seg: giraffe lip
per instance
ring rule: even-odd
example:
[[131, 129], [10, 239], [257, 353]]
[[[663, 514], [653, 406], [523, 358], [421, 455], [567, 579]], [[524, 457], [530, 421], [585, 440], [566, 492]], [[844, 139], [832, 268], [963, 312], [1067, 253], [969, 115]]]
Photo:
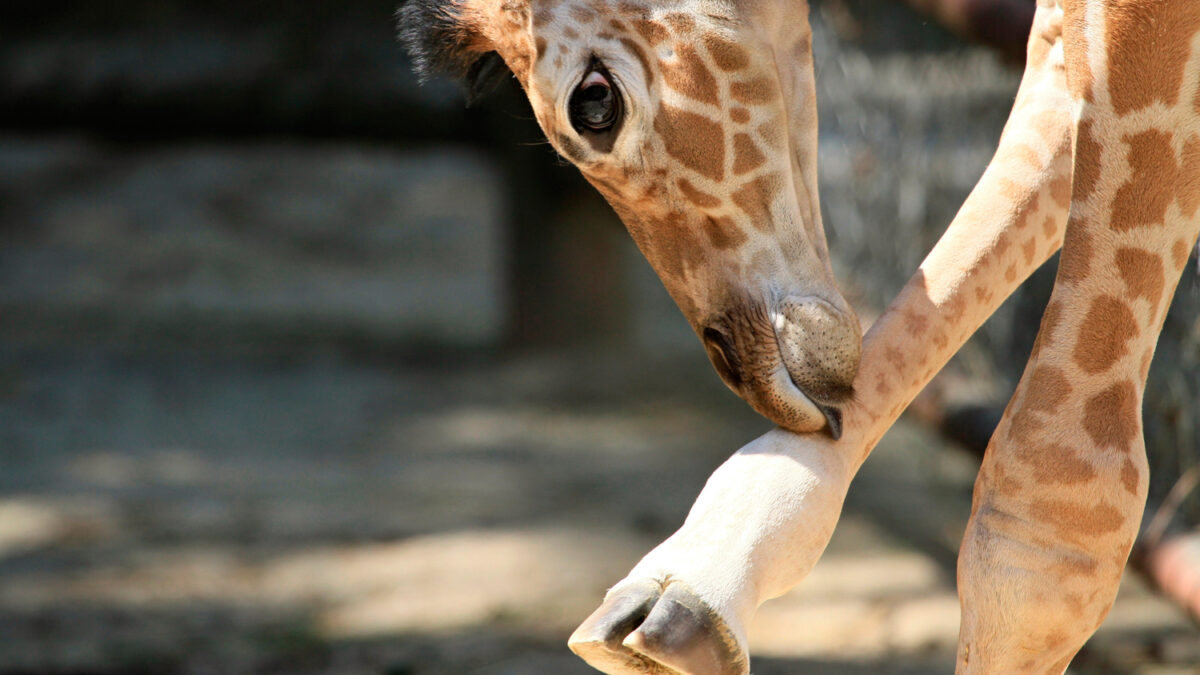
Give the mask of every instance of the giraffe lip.
[[818, 396], [802, 387], [792, 379], [789, 372], [788, 378], [795, 391], [799, 394], [820, 413], [826, 423], [825, 429], [835, 441], [840, 440], [843, 430], [841, 407], [831, 402], [826, 402], [828, 397]]
[[827, 429], [834, 441], [840, 440], [843, 431], [842, 422], [842, 414], [840, 409], [835, 407], [818, 403], [814, 401], [815, 406], [822, 412], [825, 417], [827, 424]]
[[769, 375], [763, 379], [756, 379], [753, 384], [747, 383], [739, 392], [757, 411], [783, 428], [798, 433], [810, 433], [827, 429], [840, 431], [840, 417], [834, 407], [822, 404], [807, 391], [796, 384], [782, 362], [777, 362]]

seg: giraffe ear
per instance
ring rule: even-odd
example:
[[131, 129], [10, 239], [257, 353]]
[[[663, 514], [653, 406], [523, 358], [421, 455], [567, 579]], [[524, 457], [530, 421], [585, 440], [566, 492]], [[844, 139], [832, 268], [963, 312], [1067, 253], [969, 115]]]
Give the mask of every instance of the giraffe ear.
[[464, 83], [468, 105], [490, 91], [509, 74], [509, 70], [481, 29], [480, 13], [471, 9], [471, 0], [408, 0], [397, 12], [399, 39], [409, 55], [419, 79], [424, 82], [438, 75], [445, 75]]

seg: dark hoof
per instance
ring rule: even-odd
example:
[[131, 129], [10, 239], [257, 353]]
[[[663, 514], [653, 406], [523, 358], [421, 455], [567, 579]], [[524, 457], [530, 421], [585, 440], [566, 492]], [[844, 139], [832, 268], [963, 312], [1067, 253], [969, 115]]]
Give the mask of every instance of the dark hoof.
[[592, 666], [611, 675], [636, 673], [660, 675], [741, 675], [748, 672], [748, 662], [737, 641], [722, 619], [680, 582], [670, 582], [665, 589], [657, 582], [646, 580], [631, 584], [608, 596], [603, 603], [575, 632], [569, 640], [570, 649]]

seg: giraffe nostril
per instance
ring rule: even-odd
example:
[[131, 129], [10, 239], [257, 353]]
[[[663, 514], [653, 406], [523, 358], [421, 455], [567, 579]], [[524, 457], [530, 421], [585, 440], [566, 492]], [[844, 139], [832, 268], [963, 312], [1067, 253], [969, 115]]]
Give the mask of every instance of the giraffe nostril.
[[728, 386], [736, 390], [741, 386], [743, 380], [740, 361], [730, 339], [722, 331], [710, 326], [703, 329], [702, 336], [704, 345], [710, 359], [718, 373]]

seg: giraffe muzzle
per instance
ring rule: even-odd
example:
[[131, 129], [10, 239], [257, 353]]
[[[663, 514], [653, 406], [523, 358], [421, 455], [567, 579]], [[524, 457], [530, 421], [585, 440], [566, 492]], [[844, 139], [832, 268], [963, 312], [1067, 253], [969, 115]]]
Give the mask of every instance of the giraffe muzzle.
[[787, 298], [780, 302], [772, 318], [775, 337], [782, 360], [794, 384], [818, 405], [841, 405], [853, 397], [852, 383], [857, 372], [861, 355], [862, 332], [858, 318], [848, 309], [842, 310], [824, 299], [813, 296]]
[[853, 398], [852, 383], [858, 369], [861, 347], [861, 328], [853, 311], [839, 309], [832, 303], [814, 296], [792, 296], [763, 307], [744, 308], [726, 314], [702, 329], [701, 336], [710, 360], [725, 383], [757, 411], [782, 427], [797, 432], [809, 432], [826, 429], [834, 439], [840, 438], [842, 430], [841, 406]]

